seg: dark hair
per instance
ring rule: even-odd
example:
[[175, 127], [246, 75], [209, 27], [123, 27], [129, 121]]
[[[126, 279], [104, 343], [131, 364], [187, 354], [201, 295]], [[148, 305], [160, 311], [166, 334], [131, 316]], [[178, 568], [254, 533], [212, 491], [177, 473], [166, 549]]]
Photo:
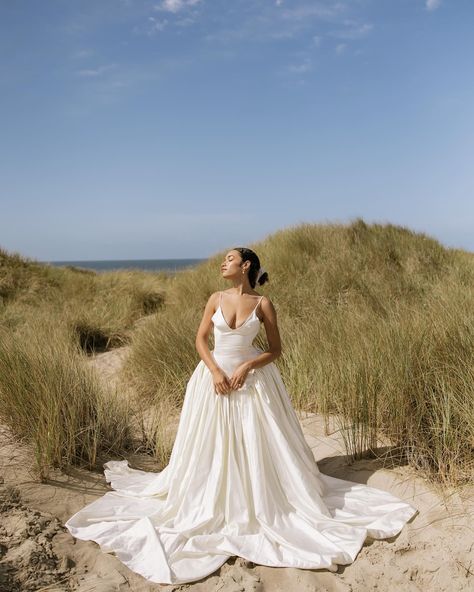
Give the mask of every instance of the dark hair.
[[[261, 266], [259, 258], [254, 251], [248, 248], [242, 247], [237, 247], [232, 249], [240, 253], [242, 259], [242, 263], [248, 260], [251, 262], [248, 274], [250, 284], [253, 290], [256, 284], [256, 279]], [[258, 280], [258, 284], [262, 285], [269, 280], [267, 271], [265, 271]]]

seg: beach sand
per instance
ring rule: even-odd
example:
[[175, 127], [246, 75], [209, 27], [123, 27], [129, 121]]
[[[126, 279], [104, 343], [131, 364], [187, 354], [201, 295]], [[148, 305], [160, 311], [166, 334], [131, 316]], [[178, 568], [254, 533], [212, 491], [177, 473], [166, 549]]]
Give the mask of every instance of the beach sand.
[[[299, 413], [301, 425], [321, 472], [387, 490], [416, 507], [420, 511], [395, 538], [367, 541], [352, 565], [340, 566], [336, 572], [260, 566], [237, 557], [231, 558], [214, 574], [198, 582], [182, 585], [161, 585], [152, 583], [131, 571], [111, 554], [101, 552], [96, 542], [74, 539], [62, 525], [72, 514], [110, 490], [103, 474], [75, 468], [68, 475], [53, 469], [49, 481], [40, 484], [34, 479], [32, 454], [28, 446], [13, 443], [8, 430], [0, 425], [0, 571], [0, 591], [16, 592], [77, 590], [83, 592], [182, 590], [213, 592], [250, 592], [362, 591], [375, 590], [379, 592], [408, 591], [465, 591], [474, 589], [474, 486], [467, 486], [460, 491], [441, 491], [420, 477], [408, 466], [390, 467], [380, 459], [367, 459], [348, 464], [341, 437], [334, 421], [330, 422], [328, 435], [321, 415]], [[112, 381], [126, 354], [126, 348], [95, 356], [92, 361], [106, 381]], [[157, 471], [156, 462], [142, 454], [128, 457], [131, 467]], [[176, 431], [178, 416], [170, 422], [171, 429]]]

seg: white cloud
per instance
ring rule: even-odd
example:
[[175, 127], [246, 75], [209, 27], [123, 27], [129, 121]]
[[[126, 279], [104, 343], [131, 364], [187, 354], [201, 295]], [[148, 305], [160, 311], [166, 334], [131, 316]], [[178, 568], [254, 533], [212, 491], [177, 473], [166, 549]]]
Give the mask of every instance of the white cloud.
[[346, 47], [346, 45], [345, 43], [341, 43], [337, 45], [335, 49], [336, 53], [336, 54], [340, 55], [341, 54], [345, 51]]
[[155, 10], [169, 12], [176, 14], [186, 8], [191, 7], [199, 3], [202, 0], [164, 0], [159, 4], [154, 6]]
[[[153, 25], [145, 31], [148, 35], [152, 35], [158, 31], [162, 31], [168, 24], [170, 28], [174, 26], [182, 28], [194, 24], [199, 14], [197, 6], [202, 0], [163, 0], [158, 4], [154, 5], [153, 10], [161, 12], [166, 12], [171, 20], [166, 19], [160, 20], [150, 17], [148, 19]], [[140, 32], [140, 27], [135, 27], [135, 32]]]
[[426, 0], [426, 4], [425, 5], [427, 10], [429, 11], [433, 11], [437, 9], [440, 5], [441, 4], [441, 0]]
[[163, 0], [163, 2], [155, 7], [158, 10], [168, 11], [169, 12], [176, 13], [183, 9], [185, 5], [183, 0]]

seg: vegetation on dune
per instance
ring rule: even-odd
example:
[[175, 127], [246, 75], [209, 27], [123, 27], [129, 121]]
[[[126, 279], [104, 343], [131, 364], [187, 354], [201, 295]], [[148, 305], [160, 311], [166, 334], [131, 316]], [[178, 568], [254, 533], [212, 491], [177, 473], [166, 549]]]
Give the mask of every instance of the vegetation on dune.
[[104, 386], [96, 372], [85, 363], [88, 355], [128, 343], [136, 322], [162, 308], [169, 275], [164, 273], [150, 274], [129, 270], [102, 274], [73, 267], [57, 268], [0, 250], [0, 421], [9, 427], [15, 437], [31, 445], [35, 455], [37, 473], [42, 479], [47, 476], [49, 467], [63, 467], [77, 463], [92, 467], [108, 456], [123, 453], [131, 447], [130, 422], [134, 415], [129, 402], [120, 393]]
[[0, 421], [9, 427], [17, 439], [30, 445], [35, 457], [35, 468], [40, 479], [47, 479], [51, 467], [61, 468], [78, 463], [93, 467], [101, 455], [116, 454], [130, 446], [129, 413], [127, 402], [105, 387], [95, 372], [83, 363], [80, 352], [63, 333], [44, 323], [35, 323], [16, 332], [0, 329]]
[[128, 342], [136, 321], [159, 310], [164, 304], [166, 286], [170, 279], [169, 274], [163, 272], [154, 274], [133, 270], [126, 270], [103, 273], [68, 266], [63, 268], [39, 263], [16, 254], [10, 255], [0, 248], [0, 325], [14, 329], [22, 326], [41, 315], [46, 323], [48, 319], [67, 334], [87, 353], [95, 353], [123, 345]]
[[[474, 398], [474, 320], [471, 313], [474, 302], [474, 255], [460, 250], [448, 249], [429, 236], [395, 225], [367, 224], [360, 218], [349, 225], [327, 224], [304, 224], [278, 231], [260, 243], [252, 245], [270, 275], [270, 282], [260, 290], [274, 301], [278, 316], [283, 350], [282, 357], [276, 361], [295, 407], [301, 410], [337, 415], [348, 452], [353, 459], [373, 454], [382, 441], [391, 441], [390, 454], [442, 480], [466, 480], [473, 471], [474, 419], [472, 411]], [[133, 334], [131, 351], [125, 369], [127, 378], [148, 402], [167, 400], [179, 410], [191, 371], [199, 361], [193, 340], [207, 299], [214, 290], [228, 288], [219, 275], [219, 265], [226, 251], [222, 251], [201, 265], [178, 276], [169, 287], [166, 307]], [[267, 347], [263, 327], [255, 342], [261, 347]]]
[[[390, 442], [389, 453], [441, 481], [462, 482], [472, 477], [474, 466], [474, 319], [471, 312], [474, 304], [474, 254], [446, 248], [428, 235], [390, 224], [367, 224], [360, 218], [349, 224], [303, 224], [278, 231], [252, 247], [257, 252], [271, 279], [260, 291], [271, 298], [277, 310], [283, 349], [282, 355], [276, 362], [296, 409], [336, 415], [349, 453], [353, 459], [381, 451], [380, 442]], [[27, 406], [33, 384], [46, 380], [45, 375], [32, 371], [35, 350], [41, 350], [52, 326], [58, 336], [56, 351], [51, 344], [46, 364], [66, 366], [55, 373], [65, 385], [64, 371], [79, 388], [78, 397], [96, 401], [85, 378], [78, 379], [74, 365], [90, 354], [129, 342], [130, 350], [122, 376], [123, 384], [137, 393], [133, 405], [160, 411], [153, 421], [154, 442], [147, 440], [147, 450], [157, 455], [165, 454], [159, 422], [166, 424], [170, 415], [179, 413], [189, 376], [199, 361], [194, 342], [205, 304], [211, 292], [228, 287], [220, 277], [219, 266], [226, 251], [236, 245], [227, 245], [227, 249], [194, 268], [173, 275], [135, 271], [97, 273], [47, 267], [0, 250], [0, 329], [0, 363], [17, 359], [17, 383], [6, 389], [6, 380], [0, 379], [0, 397], [7, 398], [10, 419], [3, 414], [1, 421], [13, 423], [16, 406]], [[85, 414], [94, 433], [106, 433], [109, 448], [117, 443], [95, 414]], [[264, 349], [267, 345], [263, 326], [255, 342]], [[123, 424], [119, 422], [118, 433], [127, 434]], [[31, 433], [33, 428], [27, 424], [22, 433]], [[29, 382], [19, 377], [30, 372]]]

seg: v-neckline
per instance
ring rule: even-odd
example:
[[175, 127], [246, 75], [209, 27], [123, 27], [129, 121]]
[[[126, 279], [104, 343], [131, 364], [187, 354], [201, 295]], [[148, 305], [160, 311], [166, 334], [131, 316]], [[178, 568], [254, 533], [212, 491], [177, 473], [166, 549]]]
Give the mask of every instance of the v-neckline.
[[256, 305], [245, 321], [242, 324], [235, 328], [231, 328], [225, 318], [223, 312], [221, 305], [221, 301], [219, 301], [219, 303], [218, 307], [221, 313], [221, 316], [229, 330], [234, 331], [236, 331], [244, 326], [255, 312], [259, 304], [262, 297], [261, 295]]

